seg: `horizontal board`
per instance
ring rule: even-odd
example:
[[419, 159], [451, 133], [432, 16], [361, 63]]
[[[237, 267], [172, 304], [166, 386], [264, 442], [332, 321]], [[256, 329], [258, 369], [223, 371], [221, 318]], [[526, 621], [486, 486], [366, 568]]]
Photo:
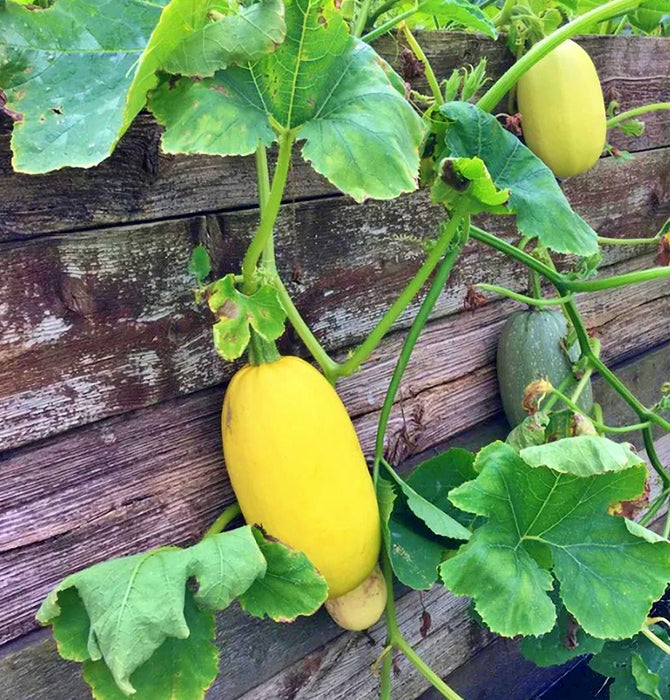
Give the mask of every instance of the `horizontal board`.
[[[232, 496], [222, 464], [219, 427], [222, 391], [219, 387], [123, 417], [104, 421], [42, 444], [7, 453], [0, 460], [0, 552], [4, 573], [0, 583], [0, 643], [33, 629], [35, 608], [51, 587], [67, 574], [103, 559], [169, 542], [177, 544], [195, 540]], [[491, 303], [474, 312], [452, 316], [431, 323], [419, 341], [391, 417], [387, 437], [387, 454], [395, 463], [423, 451], [471, 427], [493, 418], [500, 410], [493, 362], [496, 339], [505, 318], [517, 305], [504, 301]], [[602, 336], [604, 357], [611, 363], [670, 340], [667, 307], [670, 285], [656, 283], [584, 297], [582, 305], [587, 320], [597, 326]], [[359, 373], [341, 383], [340, 392], [355, 422], [366, 454], [372, 450], [380, 406], [393, 368], [391, 357], [397, 352], [401, 336], [389, 336]], [[670, 355], [664, 351], [664, 367], [668, 367]], [[625, 298], [626, 315], [620, 310]]]
[[[0, 201], [3, 205], [0, 220], [0, 240], [37, 236], [60, 231], [89, 229], [111, 224], [136, 222], [253, 206], [256, 200], [253, 159], [234, 158], [166, 156], [159, 149], [160, 131], [149, 118], [143, 114], [122, 140], [115, 153], [98, 167], [88, 170], [70, 168], [37, 177], [12, 173], [7, 121], [0, 130]], [[670, 48], [663, 38], [588, 36], [579, 39], [596, 63], [607, 99], [616, 98], [624, 109], [670, 99], [666, 77], [670, 74]], [[512, 63], [503, 39], [496, 42], [471, 34], [435, 32], [419, 36], [439, 78], [448, 75], [455, 67], [476, 63], [481, 56], [487, 56], [489, 77], [496, 78]], [[637, 151], [670, 144], [670, 113], [656, 112], [645, 117], [646, 135], [634, 140], [617, 135], [611, 140], [615, 145]], [[296, 154], [286, 199], [300, 199], [335, 194], [334, 187], [313, 172]], [[378, 48], [396, 67], [402, 46], [393, 38], [379, 41]]]
[[[211, 343], [211, 314], [194, 303], [192, 284], [186, 272], [190, 251], [199, 240], [207, 245], [220, 274], [237, 268], [255, 224], [255, 212], [185, 219], [97, 232], [77, 233], [4, 245], [0, 255], [0, 417], [0, 452], [81, 425], [183, 395], [222, 382], [233, 370], [218, 359]], [[433, 235], [443, 214], [419, 193], [391, 202], [369, 202], [359, 207], [335, 198], [283, 209], [277, 228], [278, 266], [306, 320], [329, 351], [359, 343], [414, 274], [424, 257], [421, 241]], [[625, 164], [603, 159], [592, 178], [576, 178], [566, 190], [576, 209], [605, 236], [652, 236], [670, 214], [670, 148], [645, 153]], [[467, 286], [474, 282], [493, 281], [518, 290], [526, 287], [526, 277], [513, 263], [473, 243], [467, 247], [433, 313], [434, 318], [461, 311]], [[613, 263], [646, 248], [613, 247], [605, 251], [605, 263]], [[483, 222], [511, 236], [512, 217]], [[407, 327], [418, 307], [417, 299], [401, 317], [395, 327]], [[303, 352], [290, 333], [283, 344], [284, 350]], [[655, 251], [646, 246], [650, 263]], [[410, 233], [420, 240], [407, 240]]]

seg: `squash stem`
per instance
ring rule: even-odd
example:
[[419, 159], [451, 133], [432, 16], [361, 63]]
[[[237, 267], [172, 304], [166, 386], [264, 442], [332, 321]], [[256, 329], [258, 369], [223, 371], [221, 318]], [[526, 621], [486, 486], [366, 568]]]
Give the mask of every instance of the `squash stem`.
[[203, 539], [206, 539], [222, 532], [233, 519], [241, 515], [241, 509], [238, 502], [236, 501], [225, 509], [212, 524], [207, 530], [203, 536]]
[[[279, 135], [279, 150], [278, 159], [265, 207], [262, 212], [259, 226], [245, 254], [242, 265], [242, 273], [244, 281], [243, 289], [246, 294], [252, 294], [256, 288], [255, 274], [258, 261], [272, 233], [281, 204], [290, 165], [292, 146], [295, 138], [293, 132], [285, 131]], [[263, 196], [261, 190], [258, 196]]]
[[364, 341], [356, 350], [351, 357], [341, 364], [337, 370], [337, 376], [348, 376], [357, 370], [360, 365], [364, 362], [377, 347], [383, 338], [421, 289], [449, 247], [465, 215], [468, 203], [462, 201], [452, 214], [450, 221], [444, 226], [441, 234], [422, 265], [415, 275], [392, 305], [385, 313]]
[[610, 245], [617, 246], [658, 244], [660, 240], [658, 236], [647, 238], [613, 238], [597, 236], [597, 242], [601, 245]]
[[[402, 31], [409, 46], [416, 57], [424, 66], [426, 79], [430, 88], [435, 101], [435, 105], [440, 106], [445, 102], [437, 80], [431, 65], [426, 56], [422, 48], [405, 22], [401, 26]], [[514, 3], [516, 0], [512, 0]]]
[[276, 362], [280, 359], [280, 355], [274, 341], [267, 341], [257, 334], [255, 330], [251, 327], [250, 332], [250, 338], [248, 347], [249, 363], [254, 366]]
[[403, 376], [418, 338], [434, 307], [436, 302], [448, 279], [454, 264], [460, 253], [466, 241], [467, 235], [466, 233], [457, 244], [453, 246], [445, 256], [426, 296], [405, 338], [386, 393], [379, 419], [376, 438], [373, 477], [376, 482], [383, 453], [384, 438], [393, 405]]
[[622, 112], [607, 120], [606, 124], [608, 130], [627, 120], [653, 111], [666, 110], [670, 110], [670, 102], [665, 102], [661, 103], [653, 103], [645, 105]]
[[496, 293], [519, 302], [524, 303], [530, 306], [543, 307], [558, 306], [562, 305], [566, 301], [571, 298], [571, 294], [562, 297], [548, 298], [534, 298], [513, 291], [501, 286], [484, 283], [477, 283], [475, 288], [494, 293]]

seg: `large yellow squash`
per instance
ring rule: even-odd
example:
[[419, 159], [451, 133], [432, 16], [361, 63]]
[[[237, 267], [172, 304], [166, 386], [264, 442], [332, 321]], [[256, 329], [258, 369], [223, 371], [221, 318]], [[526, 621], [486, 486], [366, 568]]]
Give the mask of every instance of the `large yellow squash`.
[[358, 586], [370, 573], [377, 562], [380, 546], [380, 521], [372, 481], [353, 425], [336, 391], [318, 371], [299, 357], [285, 356], [274, 362], [244, 367], [233, 377], [225, 396], [222, 414], [222, 430], [224, 455], [231, 482], [246, 521], [260, 525], [269, 534], [296, 549], [303, 551], [328, 582], [330, 597], [338, 597]]
[[522, 119], [523, 134], [527, 145], [558, 177], [569, 177], [585, 172], [595, 165], [605, 145], [606, 133], [606, 116], [602, 91], [595, 67], [588, 54], [575, 42], [568, 40], [553, 50], [522, 76], [517, 85], [517, 100]]

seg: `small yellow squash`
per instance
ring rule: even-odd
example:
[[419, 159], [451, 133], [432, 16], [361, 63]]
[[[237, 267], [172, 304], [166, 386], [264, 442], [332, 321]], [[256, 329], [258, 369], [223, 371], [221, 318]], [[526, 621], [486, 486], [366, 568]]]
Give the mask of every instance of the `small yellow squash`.
[[306, 555], [328, 582], [329, 598], [338, 597], [354, 589], [370, 574], [377, 561], [380, 548], [380, 522], [373, 484], [354, 427], [336, 391], [314, 367], [297, 357], [285, 356], [273, 362], [246, 366], [235, 374], [226, 392], [222, 414], [222, 428], [224, 456], [231, 482], [246, 522], [260, 525], [265, 532]]
[[360, 631], [369, 628], [379, 620], [385, 608], [388, 593], [385, 580], [378, 564], [365, 580], [355, 588], [342, 596], [325, 601], [325, 607], [330, 616], [340, 627], [352, 631]]
[[526, 144], [552, 171], [557, 177], [569, 177], [585, 172], [595, 165], [604, 147], [606, 138], [606, 115], [602, 91], [595, 67], [586, 51], [573, 41], [567, 40], [549, 53], [522, 76], [517, 85], [517, 100]]

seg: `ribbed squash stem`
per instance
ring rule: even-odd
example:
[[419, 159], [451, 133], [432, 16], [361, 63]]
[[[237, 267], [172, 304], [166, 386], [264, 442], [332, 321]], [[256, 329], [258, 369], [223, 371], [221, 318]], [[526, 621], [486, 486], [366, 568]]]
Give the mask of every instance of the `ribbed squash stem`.
[[280, 360], [280, 354], [274, 341], [268, 341], [259, 336], [252, 327], [250, 334], [250, 339], [248, 347], [249, 364], [256, 366], [262, 364], [268, 364]]

